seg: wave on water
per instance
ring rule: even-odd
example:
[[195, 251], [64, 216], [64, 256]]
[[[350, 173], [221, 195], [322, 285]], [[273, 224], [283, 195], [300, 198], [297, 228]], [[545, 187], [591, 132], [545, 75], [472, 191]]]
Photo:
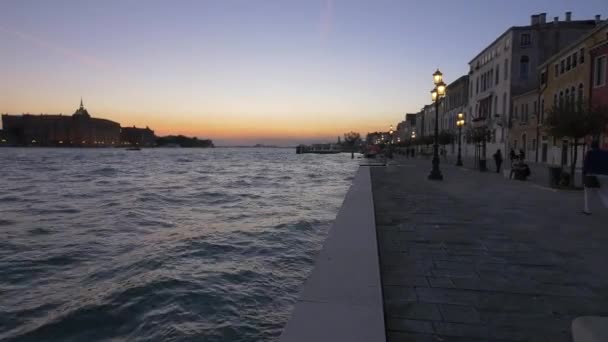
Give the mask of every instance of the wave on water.
[[[265, 150], [261, 153], [253, 149], [148, 149], [138, 154], [104, 149], [32, 149], [0, 148], [0, 190], [0, 226], [3, 234], [0, 247], [0, 340], [31, 341], [134, 340], [149, 341], [276, 341], [288, 318], [301, 286], [308, 274], [351, 181], [357, 165], [349, 156], [334, 155], [302, 157], [287, 149]], [[43, 175], [37, 171], [50, 162]]]

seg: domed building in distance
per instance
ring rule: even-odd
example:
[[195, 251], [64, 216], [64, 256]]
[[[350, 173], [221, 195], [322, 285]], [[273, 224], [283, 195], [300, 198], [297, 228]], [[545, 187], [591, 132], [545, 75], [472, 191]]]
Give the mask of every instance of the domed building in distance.
[[110, 120], [92, 117], [84, 106], [81, 98], [80, 106], [72, 115], [50, 114], [30, 115], [32, 114], [15, 115], [3, 114], [2, 119], [3, 128], [2, 135], [6, 144], [21, 146], [62, 146], [85, 147], [108, 147], [121, 145], [121, 127], [119, 123]]

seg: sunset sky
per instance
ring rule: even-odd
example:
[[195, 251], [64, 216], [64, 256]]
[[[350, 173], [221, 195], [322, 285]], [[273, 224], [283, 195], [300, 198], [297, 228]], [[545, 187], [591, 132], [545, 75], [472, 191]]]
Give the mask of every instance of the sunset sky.
[[93, 116], [115, 120], [125, 126], [149, 126], [159, 134], [185, 134], [211, 139], [223, 145], [263, 143], [288, 144], [329, 140], [351, 130], [364, 134], [370, 131], [383, 130], [403, 119], [405, 112], [415, 112], [429, 101], [433, 72], [438, 66], [443, 72], [448, 83], [469, 71], [466, 63], [509, 26], [528, 24], [532, 13], [547, 12], [548, 20], [572, 10], [574, 19], [591, 19], [596, 14], [607, 15], [606, 0], [516, 0], [512, 1], [474, 0], [417, 1], [409, 0], [128, 0], [0, 0], [0, 113], [74, 113], [82, 96], [86, 107]]

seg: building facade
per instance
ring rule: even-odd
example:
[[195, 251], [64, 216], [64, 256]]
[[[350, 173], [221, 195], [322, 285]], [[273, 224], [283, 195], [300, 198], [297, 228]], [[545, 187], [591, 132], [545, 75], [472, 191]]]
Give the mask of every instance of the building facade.
[[[601, 107], [608, 108], [608, 29], [605, 24], [603, 29], [598, 34], [594, 45], [589, 48], [591, 65], [590, 84], [590, 105], [596, 108]], [[602, 149], [608, 149], [608, 127], [600, 138], [600, 144]]]
[[[487, 145], [486, 154], [491, 154], [498, 149], [509, 150], [508, 130], [512, 113], [512, 97], [526, 93], [540, 86], [536, 71], [538, 66], [560, 50], [597, 26], [596, 20], [588, 20], [572, 21], [570, 12], [567, 12], [564, 22], [557, 17], [551, 22], [547, 22], [545, 13], [531, 16], [530, 26], [515, 26], [508, 29], [493, 42], [474, 57], [469, 63], [469, 108], [468, 113], [472, 113], [472, 127], [487, 127], [491, 133], [491, 138]], [[483, 160], [488, 156], [482, 156]]]
[[[458, 114], [461, 113], [465, 114], [468, 106], [468, 99], [469, 79], [468, 75], [464, 75], [449, 84], [446, 88], [446, 93], [444, 98], [440, 100], [439, 108], [440, 118], [439, 127], [439, 131], [449, 131], [453, 133], [457, 133], [458, 128], [456, 124]], [[448, 147], [446, 152], [450, 154], [456, 154], [456, 147], [457, 141], [456, 141]], [[463, 151], [466, 157], [467, 152], [466, 147]]]
[[80, 106], [73, 115], [64, 115], [60, 114], [52, 115], [43, 114], [39, 115], [26, 114], [22, 115], [12, 115], [6, 114], [2, 115], [3, 130], [8, 144], [23, 146], [68, 146], [91, 147], [118, 146], [120, 142], [120, 124], [106, 119], [92, 118], [84, 107], [81, 99]]
[[[556, 165], [562, 165], [569, 164], [570, 155], [567, 151], [570, 142], [568, 138], [560, 139], [549, 136], [544, 125], [548, 113], [553, 107], [570, 103], [575, 103], [579, 101], [591, 103], [590, 99], [594, 90], [592, 76], [592, 66], [594, 59], [591, 52], [593, 48], [605, 40], [608, 33], [608, 25], [606, 21], [602, 22], [597, 18], [596, 27], [551, 57], [538, 68], [539, 78], [539, 97], [540, 115], [537, 119], [537, 128], [539, 145], [535, 152], [535, 161]], [[578, 158], [578, 163], [582, 163], [582, 158]], [[582, 155], [582, 147], [578, 154]]]
[[513, 97], [511, 121], [509, 123], [509, 146], [519, 155], [520, 151], [524, 151], [525, 160], [530, 161], [535, 161], [536, 157], [538, 128], [537, 119], [539, 111], [538, 100], [538, 89], [533, 90]]

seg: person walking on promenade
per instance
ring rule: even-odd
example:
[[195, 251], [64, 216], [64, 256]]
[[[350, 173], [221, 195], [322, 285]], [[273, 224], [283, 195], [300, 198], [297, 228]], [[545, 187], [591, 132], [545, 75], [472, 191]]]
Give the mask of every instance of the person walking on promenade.
[[525, 154], [523, 149], [520, 149], [519, 154], [519, 160], [522, 162], [526, 161], [525, 160]]
[[591, 148], [585, 156], [583, 165], [584, 185], [584, 208], [583, 212], [588, 215], [591, 214], [589, 199], [592, 197], [599, 200], [605, 208], [608, 208], [608, 151], [603, 151], [599, 149], [599, 142], [595, 141], [591, 143]]
[[503, 159], [502, 154], [500, 149], [498, 149], [493, 156], [496, 166], [496, 172], [499, 173], [500, 173], [500, 168], [503, 161]]

